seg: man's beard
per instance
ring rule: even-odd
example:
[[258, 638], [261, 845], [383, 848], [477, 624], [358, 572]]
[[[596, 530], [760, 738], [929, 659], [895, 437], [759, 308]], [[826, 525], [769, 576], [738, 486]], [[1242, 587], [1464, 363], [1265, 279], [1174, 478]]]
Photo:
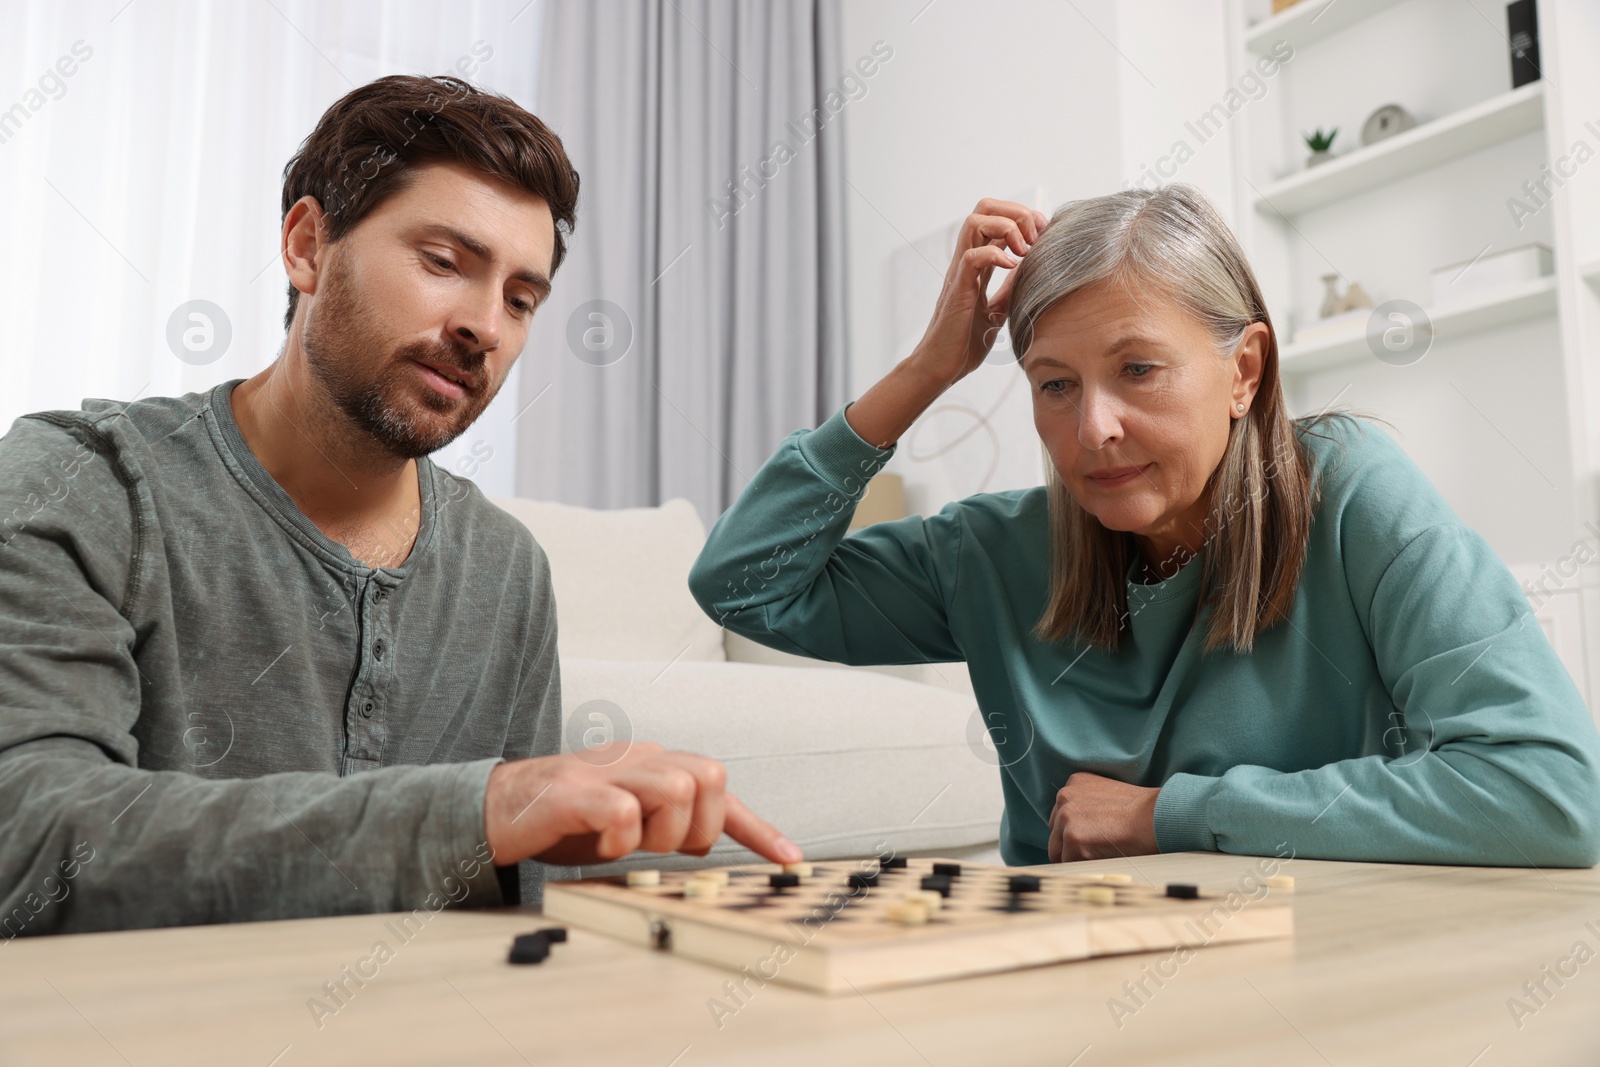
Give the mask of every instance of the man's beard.
[[[367, 348], [368, 339], [380, 335], [378, 317], [358, 301], [336, 256], [324, 280], [324, 289], [309, 316], [301, 343], [312, 375], [347, 418], [383, 450], [400, 459], [411, 460], [436, 452], [460, 436], [481, 414], [497, 392], [486, 376], [487, 353], [472, 353], [453, 338], [435, 343], [415, 342], [402, 347], [391, 356]], [[424, 386], [419, 404], [413, 395], [418, 386], [413, 360], [462, 371], [477, 387], [457, 402]], [[445, 414], [454, 410], [454, 415], [442, 423], [429, 413]]]

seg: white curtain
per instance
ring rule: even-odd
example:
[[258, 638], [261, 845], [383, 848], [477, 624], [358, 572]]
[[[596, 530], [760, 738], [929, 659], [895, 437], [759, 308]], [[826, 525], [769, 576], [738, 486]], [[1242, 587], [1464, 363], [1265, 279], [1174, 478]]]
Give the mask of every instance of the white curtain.
[[[23, 412], [78, 406], [82, 398], [176, 395], [256, 372], [273, 360], [282, 344], [287, 281], [278, 255], [282, 169], [324, 110], [343, 93], [384, 74], [455, 74], [533, 109], [542, 0], [464, 0], [449, 3], [364, 0], [88, 0], [8, 0], [0, 43], [0, 121], [0, 291], [7, 334], [0, 346], [0, 434]], [[513, 492], [516, 378], [473, 428], [434, 459], [494, 493]], [[169, 319], [192, 300], [210, 301], [222, 314], [180, 319], [191, 343], [169, 345]], [[215, 357], [224, 315], [232, 337], [225, 352]]]

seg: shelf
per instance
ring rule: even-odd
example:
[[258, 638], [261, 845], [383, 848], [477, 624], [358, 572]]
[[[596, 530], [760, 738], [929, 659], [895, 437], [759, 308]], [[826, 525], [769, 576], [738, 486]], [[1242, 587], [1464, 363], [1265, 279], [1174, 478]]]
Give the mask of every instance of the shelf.
[[1248, 29], [1245, 35], [1245, 45], [1252, 53], [1264, 55], [1271, 51], [1277, 41], [1284, 40], [1297, 50], [1336, 33], [1394, 5], [1395, 0], [1302, 0], [1295, 6], [1261, 21]]
[[[1556, 306], [1556, 278], [1552, 275], [1517, 284], [1475, 299], [1427, 308], [1435, 343], [1457, 339], [1527, 319], [1554, 313]], [[1376, 357], [1367, 345], [1364, 327], [1346, 334], [1283, 346], [1279, 351], [1280, 368], [1283, 373], [1302, 373], [1365, 359], [1376, 361]]]
[[1270, 184], [1259, 194], [1254, 207], [1262, 214], [1294, 215], [1449, 161], [1542, 127], [1544, 83], [1537, 81], [1354, 151]]

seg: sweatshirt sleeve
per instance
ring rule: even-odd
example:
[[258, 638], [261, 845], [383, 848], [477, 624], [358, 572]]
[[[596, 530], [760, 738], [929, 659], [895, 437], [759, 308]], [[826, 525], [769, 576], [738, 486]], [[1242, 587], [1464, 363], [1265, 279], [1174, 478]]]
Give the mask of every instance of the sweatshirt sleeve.
[[[1482, 537], [1457, 520], [1432, 524], [1411, 535], [1385, 566], [1376, 550], [1351, 567], [1350, 590], [1395, 710], [1383, 742], [1394, 755], [1370, 755], [1288, 774], [1259, 766], [1237, 766], [1218, 777], [1176, 774], [1162, 786], [1156, 809], [1156, 832], [1162, 851], [1200, 849], [1366, 861], [1538, 867], [1588, 867], [1600, 860], [1600, 736], [1580, 694], [1542, 631], [1518, 583]], [[1351, 535], [1381, 539], [1391, 516], [1406, 509], [1405, 502], [1368, 500], [1352, 520]], [[1418, 484], [1415, 496], [1437, 496], [1431, 486]]]
[[959, 661], [963, 656], [950, 631], [948, 607], [960, 530], [952, 508], [929, 520], [917, 516], [873, 525], [847, 536], [849, 524], [867, 483], [893, 454], [866, 443], [852, 430], [841, 410], [815, 430], [791, 433], [714, 527], [690, 574], [690, 590], [705, 611], [722, 626], [771, 647], [799, 655], [853, 665], [900, 664]]
[[137, 492], [106, 442], [25, 418], [0, 443], [0, 940], [30, 934], [236, 921], [501, 903], [500, 891], [484, 838], [483, 797], [493, 759], [450, 765], [391, 767], [344, 778], [326, 772], [276, 773], [249, 779], [214, 780], [183, 772], [140, 769], [137, 731], [143, 682], [137, 656], [143, 634], [122, 610], [140, 581]]

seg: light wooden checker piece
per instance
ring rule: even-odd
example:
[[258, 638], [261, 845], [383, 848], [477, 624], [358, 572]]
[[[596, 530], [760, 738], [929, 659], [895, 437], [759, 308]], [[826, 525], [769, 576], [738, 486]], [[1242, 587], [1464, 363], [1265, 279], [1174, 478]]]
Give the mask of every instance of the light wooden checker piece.
[[[1230, 911], [1225, 892], [1200, 891], [1197, 899], [1175, 899], [1159, 887], [1123, 883], [1120, 876], [1073, 875], [1042, 868], [1011, 868], [962, 862], [938, 908], [911, 922], [904, 921], [906, 896], [922, 891], [922, 879], [953, 860], [907, 859], [905, 868], [881, 870], [874, 886], [850, 885], [850, 876], [874, 871], [873, 861], [819, 862], [791, 888], [772, 889], [768, 880], [784, 868], [770, 864], [660, 873], [658, 885], [629, 885], [623, 877], [545, 885], [544, 915], [625, 941], [772, 981], [828, 993], [881, 989], [1107, 955], [1293, 937], [1292, 906], [1273, 893]], [[1011, 876], [1038, 878], [1038, 891], [1011, 893]], [[690, 881], [728, 880], [711, 891]]]

